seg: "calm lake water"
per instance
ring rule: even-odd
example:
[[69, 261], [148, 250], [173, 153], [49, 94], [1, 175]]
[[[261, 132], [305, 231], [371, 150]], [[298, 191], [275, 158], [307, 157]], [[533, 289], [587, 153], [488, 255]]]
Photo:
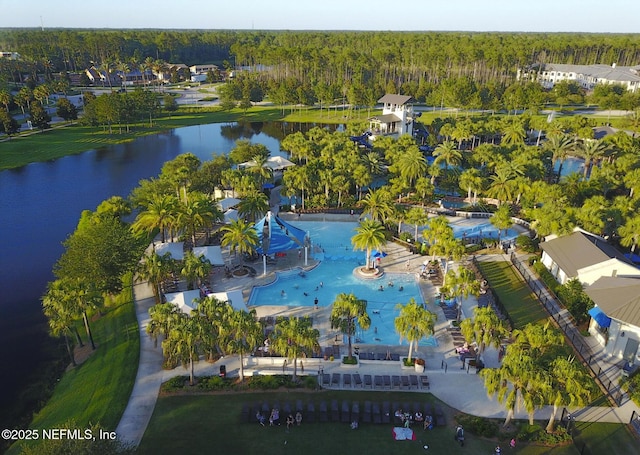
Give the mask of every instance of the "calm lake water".
[[216, 154], [229, 153], [238, 138], [266, 145], [273, 155], [285, 155], [279, 148], [279, 141], [284, 135], [306, 125], [278, 123], [230, 123], [186, 127], [162, 134], [141, 138], [131, 143], [95, 150], [45, 163], [33, 163], [18, 169], [0, 172], [0, 279], [0, 354], [6, 369], [0, 375], [0, 412], [17, 394], [27, 375], [37, 374], [39, 366], [50, 354], [45, 348], [47, 342], [46, 327], [39, 300], [48, 282], [54, 279], [51, 268], [63, 251], [62, 241], [73, 232], [82, 210], [93, 210], [104, 200], [114, 195], [126, 197], [141, 179], [157, 176], [163, 164], [180, 154], [190, 152], [204, 161]]

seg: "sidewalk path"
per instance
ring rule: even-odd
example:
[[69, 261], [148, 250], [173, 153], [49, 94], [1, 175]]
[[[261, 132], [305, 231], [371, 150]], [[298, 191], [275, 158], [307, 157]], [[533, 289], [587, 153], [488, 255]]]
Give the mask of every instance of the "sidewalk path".
[[133, 389], [127, 406], [116, 430], [119, 440], [138, 446], [144, 434], [153, 412], [163, 378], [162, 362], [163, 358], [160, 346], [154, 348], [154, 341], [146, 334], [146, 328], [150, 320], [148, 310], [155, 303], [152, 288], [146, 283], [137, 283], [134, 287], [134, 297], [140, 337], [140, 354], [138, 370]]

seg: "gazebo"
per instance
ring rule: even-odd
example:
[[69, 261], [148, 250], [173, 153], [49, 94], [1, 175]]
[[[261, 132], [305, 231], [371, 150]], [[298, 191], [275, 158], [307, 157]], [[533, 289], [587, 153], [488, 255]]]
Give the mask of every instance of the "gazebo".
[[307, 244], [305, 241], [307, 234], [304, 230], [298, 228], [286, 222], [269, 211], [263, 218], [254, 224], [254, 228], [257, 232], [259, 245], [256, 251], [263, 256], [263, 266], [265, 276], [266, 274], [266, 259], [268, 255], [284, 252], [293, 249], [301, 247], [305, 247], [305, 266], [307, 263]]

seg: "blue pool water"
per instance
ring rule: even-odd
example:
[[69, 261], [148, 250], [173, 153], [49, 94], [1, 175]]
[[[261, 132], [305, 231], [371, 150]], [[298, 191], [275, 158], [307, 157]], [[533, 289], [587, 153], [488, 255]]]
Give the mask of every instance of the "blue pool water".
[[[354, 268], [365, 263], [365, 252], [352, 250], [351, 238], [355, 233], [356, 222], [321, 222], [293, 221], [292, 224], [310, 233], [312, 243], [322, 248], [325, 253], [319, 253], [316, 258], [321, 261], [317, 267], [306, 273], [304, 277], [299, 276], [300, 269], [278, 273], [276, 281], [266, 286], [254, 287], [248, 302], [250, 306], [268, 305], [301, 306], [313, 307], [317, 297], [319, 306], [324, 307], [332, 305], [339, 293], [351, 293], [368, 302], [367, 309], [371, 319], [371, 327], [366, 331], [359, 329], [354, 341], [358, 343], [388, 345], [399, 345], [399, 338], [395, 331], [394, 320], [399, 313], [395, 305], [408, 303], [412, 297], [420, 304], [424, 301], [413, 274], [388, 274], [377, 280], [362, 280], [353, 274]], [[435, 339], [422, 340], [421, 345], [435, 345]], [[385, 259], [380, 263], [384, 267]], [[383, 292], [378, 289], [383, 286]]]

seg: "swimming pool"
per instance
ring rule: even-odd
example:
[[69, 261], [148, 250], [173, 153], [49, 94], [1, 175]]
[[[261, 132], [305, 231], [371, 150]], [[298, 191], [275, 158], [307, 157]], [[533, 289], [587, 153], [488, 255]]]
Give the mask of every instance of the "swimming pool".
[[[292, 224], [309, 233], [312, 243], [322, 248], [325, 252], [314, 255], [321, 263], [303, 277], [299, 275], [300, 269], [278, 273], [275, 281], [268, 285], [253, 288], [248, 302], [249, 306], [271, 305], [313, 307], [316, 298], [320, 307], [330, 306], [340, 293], [352, 293], [359, 298], [367, 301], [367, 310], [372, 321], [369, 330], [358, 329], [353, 341], [357, 343], [388, 345], [399, 345], [399, 337], [395, 331], [394, 320], [399, 313], [395, 306], [399, 303], [406, 304], [412, 297], [419, 303], [424, 302], [421, 292], [413, 274], [394, 274], [386, 273], [383, 278], [376, 280], [363, 280], [353, 274], [354, 268], [365, 263], [365, 251], [353, 251], [350, 238], [355, 234], [356, 222], [323, 222], [293, 221]], [[435, 338], [419, 343], [424, 346], [435, 345]], [[405, 340], [402, 344], [409, 345]]]

